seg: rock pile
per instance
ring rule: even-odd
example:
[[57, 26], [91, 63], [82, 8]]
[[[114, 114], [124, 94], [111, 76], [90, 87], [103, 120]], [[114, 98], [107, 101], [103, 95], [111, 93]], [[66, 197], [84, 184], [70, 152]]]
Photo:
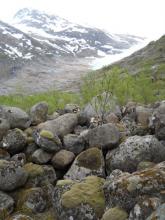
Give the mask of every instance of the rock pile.
[[81, 110], [76, 104], [67, 104], [64, 109], [51, 115], [48, 115], [48, 105], [44, 102], [39, 103], [32, 107], [29, 114], [18, 108], [6, 106], [0, 106], [0, 220], [112, 220], [148, 220], [165, 219], [165, 102], [163, 101], [150, 105], [144, 106], [132, 102], [121, 108], [113, 103], [113, 108], [110, 108], [108, 112], [104, 113], [104, 117], [101, 123], [97, 123], [98, 118], [101, 118], [89, 104]]

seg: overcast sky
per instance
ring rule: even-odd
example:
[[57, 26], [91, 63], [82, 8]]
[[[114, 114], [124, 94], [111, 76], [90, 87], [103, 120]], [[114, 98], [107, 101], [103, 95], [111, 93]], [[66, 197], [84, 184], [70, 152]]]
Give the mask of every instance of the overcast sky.
[[29, 7], [45, 11], [54, 14], [58, 15], [80, 24], [86, 24], [107, 30], [113, 33], [127, 33], [136, 35], [149, 37], [153, 39], [165, 34], [165, 0], [0, 0], [1, 5], [0, 10], [0, 19], [4, 21], [9, 21], [16, 12], [20, 9], [25, 7]]

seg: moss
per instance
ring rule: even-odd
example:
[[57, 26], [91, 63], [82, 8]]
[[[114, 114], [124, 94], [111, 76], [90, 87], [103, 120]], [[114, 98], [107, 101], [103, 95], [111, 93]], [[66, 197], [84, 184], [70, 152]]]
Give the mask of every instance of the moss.
[[51, 139], [49, 140], [53, 140], [54, 136], [55, 135], [51, 134], [53, 133], [47, 130], [43, 130], [40, 132], [40, 136], [44, 138]]
[[85, 178], [83, 182], [77, 183], [74, 184], [69, 191], [65, 192], [62, 196], [62, 206], [66, 208], [74, 208], [82, 204], [87, 204], [91, 206], [94, 210], [99, 218], [100, 217], [101, 217], [103, 213], [105, 206], [105, 200], [103, 191], [102, 187], [104, 182], [104, 179], [94, 176], [90, 176], [86, 178]]
[[57, 184], [55, 185], [59, 186], [63, 186], [67, 185], [74, 184], [74, 181], [69, 179], [64, 179], [66, 180], [61, 180], [57, 181]]
[[100, 150], [97, 148], [91, 148], [81, 153], [77, 158], [78, 165], [81, 167], [84, 167], [92, 170], [96, 170], [100, 168], [101, 166], [102, 160], [101, 162], [102, 155], [101, 150]]
[[33, 178], [37, 176], [41, 176], [44, 175], [44, 170], [42, 166], [40, 165], [35, 164], [31, 163], [28, 163], [24, 165], [24, 169], [26, 170], [29, 175], [29, 178]]
[[137, 169], [138, 170], [143, 170], [147, 168], [151, 168], [156, 165], [155, 164], [155, 163], [148, 161], [143, 161], [139, 163]]
[[115, 208], [112, 208], [106, 211], [103, 216], [102, 219], [103, 220], [126, 220], [128, 217], [128, 215], [126, 211], [118, 207], [113, 207]]

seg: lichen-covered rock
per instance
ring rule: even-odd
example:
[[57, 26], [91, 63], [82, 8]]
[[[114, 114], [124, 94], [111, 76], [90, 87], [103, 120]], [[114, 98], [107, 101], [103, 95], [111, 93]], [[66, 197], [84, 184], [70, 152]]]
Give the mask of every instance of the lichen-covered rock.
[[5, 191], [10, 191], [14, 190], [19, 187], [24, 185], [26, 183], [28, 176], [27, 172], [21, 167], [16, 163], [12, 161], [0, 160], [0, 190]]
[[148, 199], [145, 195], [144, 197], [140, 198], [139, 202], [137, 203], [131, 211], [129, 216], [129, 220], [146, 220], [147, 217], [161, 205], [161, 200], [159, 198], [155, 197], [148, 197]]
[[45, 164], [49, 161], [51, 160], [52, 156], [52, 154], [44, 151], [43, 149], [37, 149], [32, 155], [32, 162], [36, 163], [37, 164]]
[[146, 169], [142, 171], [138, 171], [134, 173], [130, 174], [126, 173], [125, 175], [119, 176], [119, 178], [110, 180], [110, 179], [105, 182], [104, 187], [104, 192], [105, 194], [107, 207], [111, 208], [115, 206], [118, 206], [124, 209], [129, 212], [139, 201], [143, 195], [144, 196], [155, 197], [161, 198], [162, 194], [165, 189], [165, 162], [163, 162], [158, 164], [152, 168]]
[[115, 146], [119, 143], [120, 134], [118, 130], [114, 124], [108, 123], [110, 124], [105, 124], [101, 126], [94, 128], [90, 130], [89, 130], [88, 134], [88, 138], [89, 146], [92, 147], [97, 147], [105, 149], [110, 149]]
[[74, 162], [64, 177], [65, 179], [80, 180], [88, 176], [94, 175], [102, 177], [105, 177], [105, 167], [104, 158], [101, 150], [97, 148], [91, 148], [89, 149], [88, 149], [77, 156]]
[[41, 102], [36, 104], [30, 109], [30, 116], [32, 125], [37, 125], [41, 123], [46, 121], [48, 112], [48, 104], [45, 102]]
[[74, 153], [70, 152], [71, 151], [62, 150], [60, 151], [54, 155], [54, 156], [51, 161], [53, 166], [54, 166], [54, 168], [60, 169], [64, 169], [69, 165], [71, 164], [75, 157]]
[[142, 161], [138, 164], [137, 169], [138, 170], [143, 170], [147, 168], [151, 168], [156, 165], [155, 163], [148, 161]]
[[165, 218], [165, 203], [163, 204], [154, 212], [145, 220], [164, 220]]
[[19, 213], [15, 213], [17, 214], [14, 214], [6, 219], [7, 220], [35, 220], [35, 219], [25, 214]]
[[14, 206], [14, 202], [13, 198], [8, 195], [5, 193], [1, 191], [0, 192], [0, 219], [2, 219], [6, 217], [11, 213], [13, 212]]
[[25, 147], [27, 143], [26, 136], [23, 132], [22, 130], [16, 128], [12, 130], [10, 130], [8, 131], [6, 135], [6, 136], [3, 137], [2, 144], [2, 148], [7, 150], [9, 152], [13, 154], [13, 153], [17, 153], [23, 150]]
[[113, 207], [115, 208], [111, 208], [106, 211], [103, 216], [101, 220], [127, 220], [128, 215], [126, 211], [118, 207]]
[[1, 159], [5, 160], [9, 160], [10, 158], [10, 154], [5, 150], [1, 148], [0, 149], [0, 161]]
[[82, 152], [84, 150], [85, 146], [85, 142], [83, 138], [84, 137], [79, 136], [75, 134], [69, 134], [65, 136], [64, 136], [63, 140], [65, 149], [72, 152], [77, 155], [78, 154]]
[[30, 126], [30, 122], [31, 123], [28, 115], [27, 114], [27, 113], [20, 109], [15, 107], [1, 106], [0, 107], [0, 118], [6, 119], [9, 123], [10, 124], [10, 128], [12, 129], [16, 128], [25, 129]]
[[57, 212], [59, 219], [66, 220], [70, 219], [75, 220], [79, 219], [80, 220], [95, 220], [99, 219], [102, 215], [104, 211], [105, 205], [104, 192], [103, 194], [102, 186], [104, 182], [104, 179], [94, 176], [89, 176], [82, 181], [80, 182], [74, 182], [70, 180], [66, 180], [58, 181], [56, 187], [55, 186], [54, 203], [54, 207], [57, 211]]
[[40, 131], [36, 131], [34, 134], [35, 143], [41, 148], [45, 151], [50, 152], [50, 153], [53, 152], [57, 152], [61, 149], [62, 145], [60, 140], [58, 136], [47, 130], [42, 130], [39, 132]]
[[46, 198], [42, 189], [43, 188], [37, 187], [36, 188], [32, 188], [23, 190], [22, 189], [19, 193], [18, 199], [16, 207], [17, 211], [18, 210], [24, 211], [23, 212], [28, 214], [35, 213], [39, 213], [44, 211], [46, 207]]
[[26, 155], [23, 153], [18, 153], [20, 154], [16, 154], [12, 156], [10, 160], [12, 161], [16, 161], [14, 162], [16, 163], [20, 166], [21, 166], [25, 165], [26, 161]]
[[38, 125], [38, 129], [47, 130], [60, 137], [62, 137], [72, 132], [77, 125], [78, 123], [78, 118], [77, 114], [72, 113], [69, 113], [62, 115], [57, 118], [53, 120], [48, 121], [44, 123], [42, 123]]
[[155, 137], [151, 135], [146, 135], [148, 136], [134, 136], [130, 137], [124, 142], [119, 145], [119, 147], [113, 150], [108, 152], [106, 156], [106, 168], [108, 173], [115, 169], [119, 169], [123, 171], [126, 171], [131, 172], [136, 171], [138, 164], [142, 161], [152, 161], [157, 163], [163, 161], [165, 157], [165, 149], [162, 145]]
[[6, 119], [0, 118], [0, 141], [1, 141], [3, 137], [7, 132], [10, 128], [10, 124], [9, 123]]

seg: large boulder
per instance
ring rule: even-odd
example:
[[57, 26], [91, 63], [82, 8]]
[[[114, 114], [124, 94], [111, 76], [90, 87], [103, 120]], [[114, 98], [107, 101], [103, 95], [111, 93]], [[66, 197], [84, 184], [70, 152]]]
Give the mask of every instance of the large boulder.
[[80, 180], [88, 176], [94, 175], [102, 177], [105, 177], [105, 167], [104, 158], [101, 150], [97, 148], [91, 148], [85, 151], [84, 151], [77, 156], [74, 162], [64, 177], [65, 179]]
[[2, 148], [7, 150], [8, 152], [13, 153], [17, 153], [21, 151], [23, 151], [23, 150], [25, 147], [27, 143], [27, 141], [26, 136], [22, 130], [16, 128], [12, 130], [10, 130], [8, 131], [6, 135], [6, 136], [3, 137], [2, 144]]
[[125, 171], [132, 172], [137, 170], [137, 168], [138, 164], [142, 161], [146, 161], [159, 162], [164, 161], [165, 155], [165, 149], [161, 143], [155, 137], [151, 135], [146, 135], [148, 136], [134, 136], [130, 137], [124, 142], [119, 145], [119, 147], [108, 152], [106, 156], [106, 168], [108, 173], [115, 169], [119, 169], [123, 171]]
[[9, 123], [10, 124], [10, 128], [16, 128], [25, 129], [30, 126], [30, 122], [31, 124], [28, 114], [19, 108], [6, 106], [0, 106], [0, 118], [6, 119]]
[[14, 201], [12, 197], [11, 197], [5, 193], [1, 191], [0, 192], [0, 219], [3, 219], [4, 216], [4, 218], [6, 217], [11, 213], [13, 212], [14, 206]]
[[39, 126], [38, 124], [38, 129], [42, 129], [47, 130], [60, 137], [62, 137], [72, 132], [77, 125], [78, 123], [78, 118], [77, 114], [69, 113], [65, 114], [60, 116], [56, 119], [42, 123]]
[[21, 167], [16, 163], [12, 161], [11, 162], [4, 160], [0, 160], [0, 190], [5, 191], [11, 191], [16, 189], [25, 184], [27, 180], [28, 176], [27, 172]]
[[41, 123], [46, 121], [48, 112], [48, 104], [45, 102], [42, 102], [38, 103], [31, 108], [30, 111], [30, 116], [32, 125], [37, 125]]
[[102, 188], [104, 181], [104, 179], [94, 176], [90, 176], [79, 182], [75, 182], [71, 180], [64, 180], [58, 181], [56, 187], [55, 186], [54, 201], [54, 208], [56, 209], [59, 219], [66, 220], [70, 219], [79, 220], [98, 220], [102, 215], [104, 211], [105, 206], [105, 202], [104, 195]]
[[6, 119], [0, 118], [0, 141], [1, 141], [3, 137], [7, 132], [10, 128], [10, 124], [9, 123]]
[[114, 124], [108, 123], [110, 124], [105, 124], [101, 126], [99, 126], [90, 130], [89, 131], [87, 137], [89, 145], [89, 147], [98, 147], [104, 149], [110, 149], [115, 146], [119, 143], [120, 135], [120, 134], [117, 128]]
[[154, 168], [147, 169], [130, 174], [126, 173], [122, 175], [119, 175], [118, 178], [113, 179], [109, 179], [105, 182], [104, 187], [104, 192], [106, 199], [106, 204], [108, 208], [111, 208], [115, 206], [118, 206], [124, 209], [129, 212], [133, 209], [136, 204], [137, 203], [141, 200], [142, 196], [155, 197], [161, 198], [165, 189], [165, 162], [162, 162], [153, 167]]

